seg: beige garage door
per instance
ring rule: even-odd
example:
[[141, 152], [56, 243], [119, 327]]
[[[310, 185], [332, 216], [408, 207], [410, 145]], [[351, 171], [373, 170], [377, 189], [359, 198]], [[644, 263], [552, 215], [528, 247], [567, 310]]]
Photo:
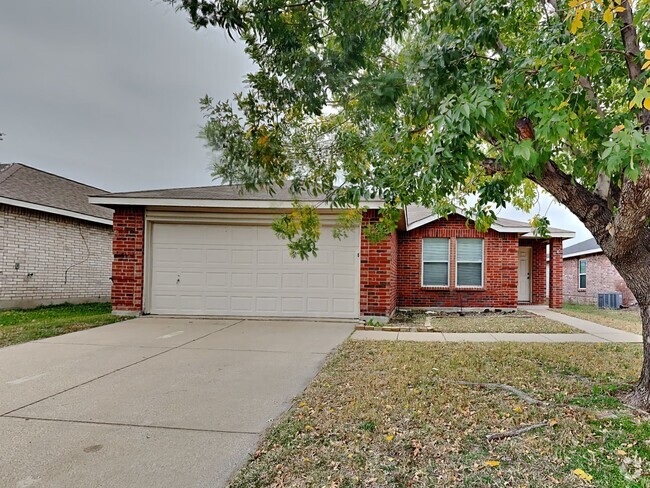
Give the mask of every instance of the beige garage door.
[[149, 287], [147, 311], [156, 314], [262, 316], [354, 318], [359, 317], [359, 230], [354, 231], [344, 240], [333, 239], [330, 228], [323, 227], [317, 257], [304, 261], [290, 257], [285, 242], [277, 238], [269, 225], [190, 224], [154, 223], [152, 229], [149, 263]]

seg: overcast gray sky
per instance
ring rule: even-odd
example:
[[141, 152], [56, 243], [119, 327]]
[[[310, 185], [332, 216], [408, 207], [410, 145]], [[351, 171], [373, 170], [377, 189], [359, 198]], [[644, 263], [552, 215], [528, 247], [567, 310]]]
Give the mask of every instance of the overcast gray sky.
[[[244, 75], [253, 67], [240, 46], [219, 30], [195, 32], [183, 14], [157, 0], [0, 0], [0, 131], [7, 134], [0, 144], [0, 162], [20, 162], [111, 191], [208, 185], [212, 182], [209, 169], [210, 157], [197, 136], [202, 120], [198, 99], [207, 93], [216, 99], [230, 98], [232, 93], [241, 89]], [[579, 234], [569, 244], [591, 237], [578, 219], [556, 203], [547, 212], [553, 226], [575, 230]], [[509, 209], [499, 214], [505, 217], [528, 220], [525, 214]], [[551, 198], [544, 195], [536, 212], [546, 213]]]

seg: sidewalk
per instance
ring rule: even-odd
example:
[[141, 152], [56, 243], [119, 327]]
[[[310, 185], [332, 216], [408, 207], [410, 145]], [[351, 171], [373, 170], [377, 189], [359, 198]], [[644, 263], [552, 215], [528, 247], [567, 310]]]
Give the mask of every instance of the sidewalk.
[[354, 340], [385, 340], [431, 342], [514, 342], [571, 343], [642, 343], [642, 336], [608, 327], [589, 321], [568, 316], [551, 310], [546, 305], [532, 306], [520, 306], [520, 309], [570, 326], [583, 331], [585, 333], [550, 333], [546, 334], [534, 333], [451, 333], [429, 332], [392, 332], [357, 330], [350, 336]]

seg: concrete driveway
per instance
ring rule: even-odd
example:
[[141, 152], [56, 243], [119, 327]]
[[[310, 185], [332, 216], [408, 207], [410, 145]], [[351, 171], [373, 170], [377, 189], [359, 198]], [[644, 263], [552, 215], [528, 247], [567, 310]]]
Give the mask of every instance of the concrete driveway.
[[342, 322], [157, 318], [147, 317], [15, 346], [0, 349], [0, 486], [5, 487], [188, 487], [222, 487], [254, 450], [264, 430], [289, 407], [293, 398], [303, 390], [325, 362], [326, 356], [352, 332], [354, 324]]

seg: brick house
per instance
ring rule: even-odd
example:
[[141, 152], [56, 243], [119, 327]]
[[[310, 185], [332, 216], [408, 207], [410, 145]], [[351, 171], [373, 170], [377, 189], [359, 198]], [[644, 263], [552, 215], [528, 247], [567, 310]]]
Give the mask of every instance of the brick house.
[[18, 163], [0, 164], [0, 308], [25, 308], [41, 305], [68, 302], [74, 303], [106, 301], [110, 299], [111, 280], [112, 210], [88, 203], [88, 195], [103, 191], [92, 187]]
[[598, 293], [620, 292], [622, 296], [624, 306], [634, 305], [636, 301], [635, 297], [626, 285], [623, 279], [602, 251], [595, 239], [593, 238], [565, 248], [563, 252], [563, 298], [568, 303], [589, 304], [598, 305]]
[[[331, 231], [337, 220], [337, 210], [319, 209], [322, 228], [318, 256], [305, 261], [290, 258], [285, 243], [274, 235], [270, 225], [277, 216], [290, 210], [294, 197], [281, 188], [271, 197], [266, 193], [241, 193], [237, 186], [212, 186], [106, 194], [90, 198], [90, 202], [114, 209], [114, 252], [112, 297], [114, 313], [139, 314], [324, 317], [330, 318], [389, 317], [397, 307], [448, 308], [489, 308], [516, 309], [519, 303], [542, 304], [546, 299], [546, 251], [550, 248], [549, 305], [554, 308], [562, 306], [562, 240], [573, 237], [573, 232], [552, 228], [548, 239], [537, 238], [528, 223], [499, 218], [486, 233], [479, 233], [463, 215], [436, 216], [424, 208], [411, 206], [405, 209], [397, 230], [380, 243], [369, 242], [362, 228], [377, 219], [381, 201], [364, 202], [366, 210], [359, 227], [351, 229], [343, 240], [333, 239]], [[317, 203], [319, 199], [309, 197], [304, 202]]]

